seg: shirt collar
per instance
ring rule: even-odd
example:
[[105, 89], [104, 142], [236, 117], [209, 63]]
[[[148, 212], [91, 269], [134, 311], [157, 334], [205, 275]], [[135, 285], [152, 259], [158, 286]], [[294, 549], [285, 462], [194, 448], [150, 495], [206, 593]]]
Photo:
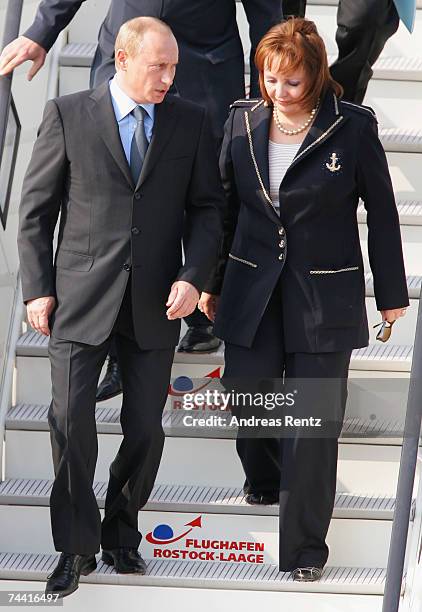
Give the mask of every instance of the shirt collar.
[[[125, 93], [117, 83], [116, 74], [110, 81], [109, 86], [117, 122], [119, 122], [133, 111], [133, 110], [138, 104]], [[139, 105], [145, 109], [151, 119], [154, 120], [155, 105], [151, 103], [144, 103]]]

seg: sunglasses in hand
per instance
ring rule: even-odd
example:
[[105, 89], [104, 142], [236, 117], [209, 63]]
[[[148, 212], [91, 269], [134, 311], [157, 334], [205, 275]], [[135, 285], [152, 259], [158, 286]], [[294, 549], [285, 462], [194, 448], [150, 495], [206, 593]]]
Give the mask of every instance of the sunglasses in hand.
[[382, 342], [386, 342], [389, 340], [394, 322], [382, 321], [382, 322], [378, 324], [373, 326], [374, 329], [378, 327], [380, 327], [380, 328], [376, 336], [376, 339]]

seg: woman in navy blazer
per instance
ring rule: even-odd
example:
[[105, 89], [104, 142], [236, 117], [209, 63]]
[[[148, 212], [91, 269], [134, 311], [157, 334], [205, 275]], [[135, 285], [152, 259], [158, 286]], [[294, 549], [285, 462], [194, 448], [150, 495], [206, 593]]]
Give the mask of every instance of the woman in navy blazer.
[[[377, 120], [371, 109], [341, 101], [341, 88], [330, 76], [324, 44], [312, 21], [294, 18], [272, 28], [260, 42], [255, 57], [263, 100], [240, 100], [233, 105], [225, 129], [220, 168], [228, 203], [223, 247], [217, 268], [199, 305], [211, 320], [215, 320], [214, 333], [225, 341], [225, 379], [256, 380], [266, 378], [313, 379], [316, 395], [324, 393], [324, 412], [340, 425], [331, 436], [302, 435], [260, 438], [238, 436], [237, 449], [246, 474], [245, 492], [248, 503], [280, 503], [280, 571], [292, 571], [295, 580], [318, 580], [328, 557], [326, 538], [335, 500], [338, 441], [346, 403], [348, 370], [352, 349], [368, 345], [364, 274], [356, 214], [359, 198], [363, 199], [367, 212], [369, 256], [377, 306], [384, 321], [391, 322], [404, 315], [408, 299], [397, 210], [385, 155], [377, 134]], [[274, 181], [280, 176], [295, 144], [297, 150], [280, 183]]]

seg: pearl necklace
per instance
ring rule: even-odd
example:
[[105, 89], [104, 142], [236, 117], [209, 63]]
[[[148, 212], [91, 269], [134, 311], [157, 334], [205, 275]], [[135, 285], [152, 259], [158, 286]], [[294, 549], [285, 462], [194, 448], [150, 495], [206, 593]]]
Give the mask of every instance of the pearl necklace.
[[291, 129], [291, 130], [284, 128], [279, 119], [277, 110], [274, 104], [273, 111], [273, 115], [275, 123], [278, 129], [284, 134], [289, 136], [293, 136], [298, 134], [302, 132], [309, 126], [313, 119], [318, 109], [318, 103], [315, 108], [313, 108], [309, 117], [304, 124], [295, 129]]

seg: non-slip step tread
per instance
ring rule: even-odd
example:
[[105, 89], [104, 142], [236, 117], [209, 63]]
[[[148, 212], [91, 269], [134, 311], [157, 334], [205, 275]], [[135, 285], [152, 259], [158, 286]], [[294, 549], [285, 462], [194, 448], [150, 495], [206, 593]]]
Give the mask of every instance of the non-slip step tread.
[[[325, 567], [321, 580], [313, 583], [296, 583], [288, 572], [279, 572], [277, 565], [200, 561], [191, 561], [147, 559], [147, 572], [145, 576], [115, 574], [114, 568], [104, 565], [100, 560], [96, 571], [85, 577], [81, 577], [81, 582], [147, 586], [180, 586], [234, 589], [309, 592], [383, 594], [386, 575], [386, 568], [345, 567]], [[58, 557], [50, 554], [12, 553], [2, 552], [0, 556], [0, 579], [45, 581], [46, 577], [55, 567]]]
[[[396, 204], [401, 226], [415, 226], [422, 225], [422, 201], [414, 200], [398, 200]], [[358, 223], [366, 223], [366, 211], [363, 202], [361, 201], [358, 207], [357, 213]]]
[[[406, 278], [407, 285], [409, 297], [411, 299], [419, 299], [422, 283], [422, 276], [416, 275], [407, 275]], [[366, 295], [368, 297], [374, 297], [374, 289], [373, 276], [371, 272], [365, 273]]]
[[[354, 350], [352, 356], [351, 369], [371, 369], [371, 364], [375, 370], [382, 370], [383, 366], [388, 370], [393, 370], [396, 366], [401, 371], [410, 371], [413, 349], [413, 345], [397, 345], [386, 343], [377, 343], [364, 348]], [[47, 357], [48, 337], [42, 335], [34, 331], [26, 331], [19, 339], [16, 346], [16, 355], [21, 356]], [[217, 351], [209, 354], [175, 353], [174, 363], [195, 364], [223, 365], [224, 350], [222, 345]]]
[[[380, 442], [394, 444], [400, 444], [403, 437], [404, 422], [398, 419], [394, 421], [390, 420], [351, 418], [346, 416], [340, 438], [341, 441], [361, 441]], [[231, 439], [236, 437], [236, 426], [228, 426], [186, 427], [183, 422], [186, 411], [173, 412], [167, 409], [163, 414], [162, 424], [166, 437], [206, 438]], [[48, 431], [47, 415], [49, 407], [45, 405], [19, 403], [9, 409], [6, 418], [6, 430], [35, 431]], [[96, 425], [98, 434], [121, 434], [120, 417], [120, 407], [105, 407], [100, 404], [96, 406]], [[205, 418], [215, 415], [215, 411], [201, 411], [201, 417]]]
[[[277, 516], [279, 512], [278, 505], [251, 505], [246, 503], [242, 488], [195, 485], [156, 484], [144, 509], [150, 511], [173, 512], [185, 512], [244, 515]], [[392, 520], [395, 506], [395, 498], [381, 494], [365, 494], [349, 492], [336, 492], [333, 518], [340, 518]], [[0, 483], [0, 505], [48, 506], [53, 481], [45, 479], [8, 479]], [[93, 489], [100, 508], [104, 508], [107, 483], [103, 482], [94, 482]]]
[[392, 127], [387, 128], [379, 126], [379, 136], [384, 148], [388, 152], [422, 153], [422, 130], [414, 128]]

